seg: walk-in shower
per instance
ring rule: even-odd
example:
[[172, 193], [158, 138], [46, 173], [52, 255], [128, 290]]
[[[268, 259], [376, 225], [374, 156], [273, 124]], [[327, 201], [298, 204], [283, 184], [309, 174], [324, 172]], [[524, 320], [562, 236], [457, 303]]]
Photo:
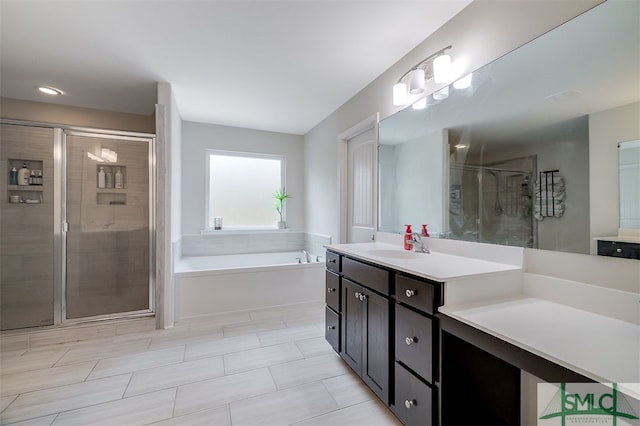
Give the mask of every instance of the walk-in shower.
[[[154, 228], [153, 195], [153, 135], [121, 132], [66, 128], [10, 122], [0, 124], [0, 189], [3, 195], [0, 201], [0, 329], [5, 330], [66, 324], [153, 314], [153, 232]], [[27, 168], [29, 175], [37, 177], [27, 182], [17, 182], [13, 173]]]
[[533, 219], [531, 198], [532, 194], [533, 171], [515, 170], [456, 164], [450, 164], [449, 227], [455, 239], [461, 240], [528, 247], [536, 247], [535, 224]]

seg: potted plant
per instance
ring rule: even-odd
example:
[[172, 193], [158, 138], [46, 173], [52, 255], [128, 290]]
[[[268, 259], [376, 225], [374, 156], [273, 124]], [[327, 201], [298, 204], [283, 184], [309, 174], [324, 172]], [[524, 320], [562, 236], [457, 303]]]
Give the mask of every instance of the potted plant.
[[283, 188], [276, 191], [273, 195], [275, 200], [274, 203], [275, 208], [279, 215], [280, 219], [277, 223], [277, 228], [282, 229], [286, 228], [286, 222], [284, 218], [284, 211], [285, 203], [288, 198], [292, 198], [288, 193], [287, 195], [285, 188]]

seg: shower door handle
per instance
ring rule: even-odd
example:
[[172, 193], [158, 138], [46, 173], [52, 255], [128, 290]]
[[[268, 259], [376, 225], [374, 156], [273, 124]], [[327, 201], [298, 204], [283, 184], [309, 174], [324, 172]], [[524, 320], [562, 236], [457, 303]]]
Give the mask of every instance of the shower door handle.
[[62, 223], [62, 232], [65, 233], [69, 231], [69, 223], [65, 221], [65, 222]]

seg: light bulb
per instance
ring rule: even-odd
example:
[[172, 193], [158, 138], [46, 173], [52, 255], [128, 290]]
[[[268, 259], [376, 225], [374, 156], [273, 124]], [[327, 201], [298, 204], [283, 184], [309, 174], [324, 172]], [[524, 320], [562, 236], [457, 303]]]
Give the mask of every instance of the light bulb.
[[407, 86], [405, 83], [399, 82], [393, 86], [393, 105], [398, 106], [403, 106], [407, 103], [408, 99]]
[[438, 84], [441, 83], [447, 83], [450, 78], [451, 74], [451, 56], [444, 54], [437, 57], [433, 60], [433, 64], [434, 82]]
[[412, 94], [420, 94], [424, 92], [425, 86], [425, 73], [424, 69], [413, 69], [409, 75], [410, 79], [409, 88], [409, 92]]

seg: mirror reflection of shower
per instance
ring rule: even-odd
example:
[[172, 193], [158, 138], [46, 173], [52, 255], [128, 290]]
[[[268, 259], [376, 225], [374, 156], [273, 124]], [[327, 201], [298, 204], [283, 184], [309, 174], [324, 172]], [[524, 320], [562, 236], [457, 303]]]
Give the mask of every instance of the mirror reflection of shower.
[[470, 165], [469, 164], [450, 164], [449, 219], [450, 231], [454, 238], [460, 240], [526, 247], [536, 247], [535, 228], [532, 212], [532, 187], [535, 171]]

